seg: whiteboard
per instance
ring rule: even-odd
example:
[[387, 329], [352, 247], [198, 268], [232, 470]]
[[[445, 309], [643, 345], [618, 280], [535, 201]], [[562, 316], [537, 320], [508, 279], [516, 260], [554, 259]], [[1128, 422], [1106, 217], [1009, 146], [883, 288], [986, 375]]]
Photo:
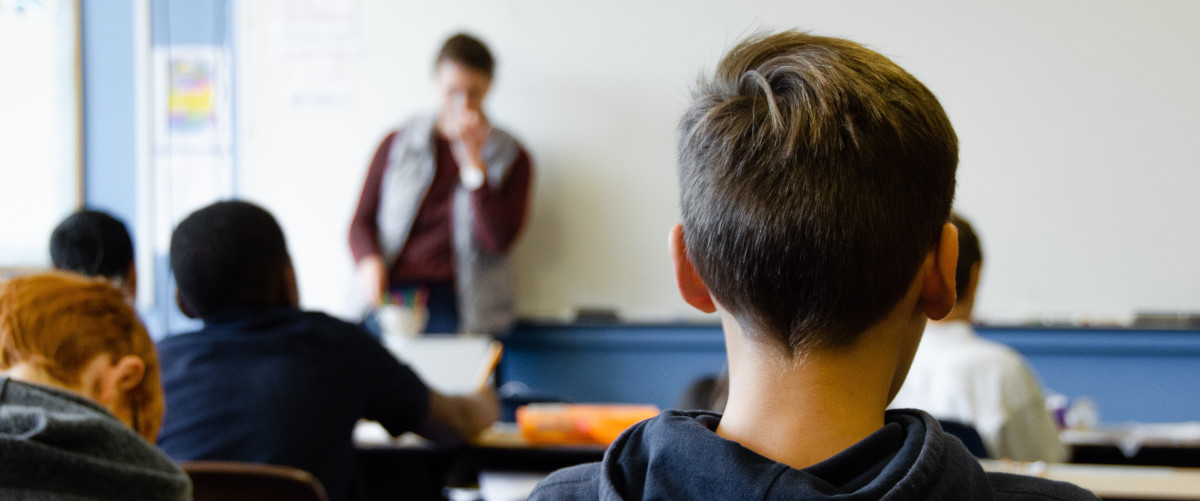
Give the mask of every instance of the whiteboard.
[[79, 148], [79, 81], [77, 4], [70, 0], [49, 0], [40, 2], [0, 2], [0, 216], [0, 267], [40, 267], [49, 265], [48, 245], [52, 230], [63, 218], [78, 207], [81, 196]]
[[1200, 136], [1200, 2], [1085, 0], [986, 2], [939, 0], [907, 2], [716, 1], [590, 1], [516, 0], [417, 2], [377, 0], [306, 2], [276, 0], [239, 3], [238, 91], [240, 182], [244, 195], [270, 207], [286, 227], [306, 306], [352, 315], [353, 268], [345, 236], [371, 153], [389, 128], [410, 114], [433, 109], [432, 59], [442, 39], [461, 28], [486, 39], [498, 57], [498, 71], [488, 106], [490, 117], [525, 142], [535, 163], [534, 202], [525, 232], [514, 251], [519, 273], [518, 312], [524, 317], [567, 318], [578, 307], [613, 308], [627, 321], [662, 321], [703, 318], [678, 299], [666, 252], [666, 232], [678, 218], [674, 165], [674, 130], [690, 84], [734, 42], [756, 29], [794, 27], [857, 40], [889, 56], [924, 82], [941, 100], [959, 134], [961, 149], [957, 206], [977, 226], [987, 255], [977, 309], [983, 319], [1014, 321], [1048, 318], [1111, 319], [1142, 311], [1200, 310], [1200, 230], [1196, 138]]

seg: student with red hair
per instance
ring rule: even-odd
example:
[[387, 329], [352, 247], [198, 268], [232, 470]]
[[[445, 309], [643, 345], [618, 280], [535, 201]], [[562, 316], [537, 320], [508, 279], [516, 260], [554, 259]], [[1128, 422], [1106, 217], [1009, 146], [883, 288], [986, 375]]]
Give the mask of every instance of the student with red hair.
[[107, 282], [60, 271], [16, 277], [0, 287], [0, 498], [177, 500], [192, 498], [187, 476], [153, 445], [164, 415], [164, 402], [154, 344], [120, 289]]

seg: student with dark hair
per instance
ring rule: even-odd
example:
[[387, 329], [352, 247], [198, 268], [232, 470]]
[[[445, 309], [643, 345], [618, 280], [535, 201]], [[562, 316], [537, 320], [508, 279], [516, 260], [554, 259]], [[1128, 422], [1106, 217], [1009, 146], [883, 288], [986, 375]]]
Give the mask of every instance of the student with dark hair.
[[1059, 439], [1057, 426], [1046, 408], [1039, 384], [1020, 354], [1008, 347], [979, 337], [972, 328], [971, 321], [983, 258], [979, 240], [970, 224], [956, 214], [950, 220], [958, 228], [959, 254], [956, 271], [957, 297], [954, 309], [941, 321], [931, 322], [926, 328], [905, 383], [891, 405], [895, 408], [915, 408], [923, 410], [938, 418], [969, 424], [978, 431], [991, 457], [1025, 461], [1063, 462], [1068, 458], [1068, 450]]
[[95, 210], [82, 210], [67, 217], [53, 230], [50, 241], [50, 252], [53, 265], [56, 269], [74, 272], [87, 276], [108, 278], [119, 285], [131, 302], [136, 298], [137, 278], [132, 241], [125, 225], [109, 214]]
[[482, 41], [465, 34], [456, 34], [445, 42], [435, 61], [434, 80], [441, 101], [438, 112], [412, 118], [387, 135], [374, 153], [351, 225], [349, 241], [366, 299], [377, 307], [388, 294], [412, 295], [418, 289], [428, 294], [428, 332], [470, 332], [500, 334], [508, 330], [514, 318], [514, 277], [507, 256], [525, 220], [532, 170], [529, 155], [510, 134], [491, 124], [483, 109], [493, 79], [494, 59]]
[[19, 276], [0, 285], [0, 500], [191, 500], [189, 479], [168, 457], [152, 445], [163, 419], [163, 397], [155, 346], [121, 291], [108, 281], [60, 271]]
[[471, 438], [496, 420], [499, 403], [489, 387], [467, 396], [446, 396], [427, 388], [420, 379], [357, 326], [322, 314], [300, 311], [295, 275], [281, 228], [266, 210], [245, 202], [219, 202], [196, 211], [181, 222], [172, 236], [170, 262], [178, 285], [177, 298], [182, 311], [205, 322], [198, 332], [165, 338], [159, 345], [168, 410], [159, 439], [160, 446], [175, 460], [232, 460], [292, 466], [309, 471], [323, 484], [332, 500], [352, 499], [355, 494], [352, 431], [359, 418], [379, 421], [392, 435], [414, 430], [435, 438]]
[[631, 427], [610, 446], [602, 462], [556, 472], [541, 483], [529, 499], [1015, 499], [1095, 499], [1075, 486], [1029, 477], [986, 473], [959, 441], [940, 429], [936, 420], [921, 411], [884, 411], [903, 382], [927, 319], [944, 317], [953, 307], [957, 240], [954, 226], [947, 223], [954, 189], [957, 154], [956, 136], [940, 104], [926, 87], [888, 59], [851, 41], [793, 32], [753, 36], [735, 46], [699, 84], [681, 121], [677, 145], [683, 222], [670, 230], [669, 247], [681, 296], [699, 310], [719, 313], [725, 335], [730, 380], [725, 413], [669, 411]]

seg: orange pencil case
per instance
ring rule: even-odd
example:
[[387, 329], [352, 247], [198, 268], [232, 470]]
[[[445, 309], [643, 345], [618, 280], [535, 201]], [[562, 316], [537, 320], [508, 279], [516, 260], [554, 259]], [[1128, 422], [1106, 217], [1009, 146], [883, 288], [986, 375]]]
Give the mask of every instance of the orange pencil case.
[[653, 405], [611, 404], [528, 404], [517, 409], [516, 420], [522, 437], [531, 444], [593, 444], [608, 445], [629, 427], [641, 421], [658, 415], [661, 411]]

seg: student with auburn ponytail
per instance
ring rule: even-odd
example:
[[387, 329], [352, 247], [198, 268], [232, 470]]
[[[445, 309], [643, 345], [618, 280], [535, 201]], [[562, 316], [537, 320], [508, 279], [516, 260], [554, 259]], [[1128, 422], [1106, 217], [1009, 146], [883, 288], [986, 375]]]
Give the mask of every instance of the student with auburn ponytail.
[[0, 286], [0, 499], [31, 499], [178, 500], [191, 498], [187, 476], [153, 445], [165, 411], [155, 346], [121, 291], [105, 280], [87, 278], [62, 271], [17, 277]]

